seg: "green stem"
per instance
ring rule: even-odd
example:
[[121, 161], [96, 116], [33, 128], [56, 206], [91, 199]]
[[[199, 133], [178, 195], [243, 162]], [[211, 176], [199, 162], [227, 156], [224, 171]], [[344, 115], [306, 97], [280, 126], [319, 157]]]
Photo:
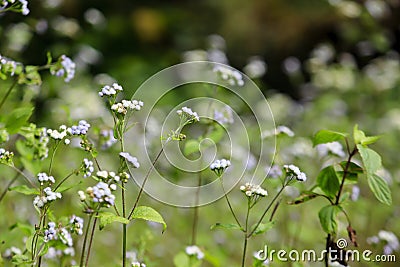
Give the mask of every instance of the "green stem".
[[78, 266], [82, 267], [84, 266], [83, 263], [84, 263], [85, 255], [86, 246], [89, 232], [91, 222], [93, 215], [94, 214], [90, 214], [88, 219], [87, 221], [87, 225], [86, 227], [84, 239], [82, 247], [80, 262], [80, 265]]
[[[127, 241], [127, 226], [126, 224], [122, 224], [123, 235], [122, 248], [122, 266], [125, 267], [126, 265], [126, 259]], [[122, 205], [122, 214], [125, 219], [126, 216], [126, 212], [125, 193], [125, 189], [123, 188], [121, 189]]]
[[73, 171], [64, 178], [63, 179], [54, 189], [55, 192], [64, 182], [65, 182], [76, 172], [74, 171]]
[[251, 235], [248, 235], [248, 224], [250, 212], [251, 206], [251, 202], [249, 197], [248, 200], [247, 210], [245, 224], [244, 241], [243, 250], [242, 261], [242, 265], [240, 266], [244, 267], [245, 266], [245, 262], [246, 256], [247, 246], [248, 240]]
[[89, 261], [90, 255], [92, 244], [94, 237], [94, 236], [96, 225], [98, 219], [97, 215], [98, 217], [98, 211], [95, 216], [94, 222], [93, 223], [92, 230], [90, 235], [90, 239], [88, 248], [87, 255], [85, 263], [85, 267], [88, 267], [88, 263]]
[[54, 160], [57, 149], [60, 143], [59, 139], [58, 141], [57, 139], [56, 144], [53, 151], [50, 161], [48, 174], [50, 175], [51, 174]]
[[336, 197], [335, 205], [338, 205], [340, 200], [341, 193], [342, 193], [345, 181], [346, 178], [348, 173], [352, 157], [357, 153], [357, 147], [355, 147], [351, 153], [350, 153], [344, 169], [342, 180], [340, 186], [338, 193]]
[[254, 232], [255, 232], [258, 227], [262, 222], [267, 213], [272, 206], [273, 204], [278, 198], [283, 191], [286, 186], [286, 184], [285, 183], [275, 196], [270, 203], [258, 221], [255, 226], [252, 230], [248, 235], [248, 237], [251, 237]]
[[221, 179], [222, 178], [219, 178], [221, 183], [222, 191], [223, 189], [224, 196], [227, 202], [229, 208], [236, 222], [239, 226], [241, 229], [242, 227], [239, 220], [238, 219], [233, 209], [227, 194], [224, 188], [223, 183]]
[[147, 181], [152, 170], [154, 169], [155, 165], [159, 158], [162, 154], [164, 150], [164, 147], [167, 142], [169, 142], [170, 138], [169, 140], [168, 138], [166, 142], [160, 150], [156, 157], [153, 161], [152, 164], [149, 169], [145, 176], [140, 188], [139, 192], [132, 209], [131, 210], [128, 217], [128, 220], [130, 220], [136, 207], [137, 207], [139, 201], [144, 189], [144, 187]]
[[3, 192], [0, 196], [0, 202], [1, 202], [7, 193], [9, 189], [15, 181], [16, 181], [20, 174], [18, 172], [13, 178], [7, 185], [4, 191]]
[[37, 185], [30, 180], [30, 178], [23, 173], [23, 170], [21, 170], [12, 165], [8, 165], [6, 166], [10, 166], [12, 169], [25, 178], [32, 187], [38, 189]]
[[15, 79], [13, 83], [11, 85], [6, 93], [0, 103], [0, 109], [2, 108], [5, 102], [13, 89], [17, 83], [17, 79]]
[[195, 202], [194, 213], [193, 218], [192, 233], [192, 237], [191, 244], [194, 245], [196, 244], [197, 234], [198, 223], [199, 213], [199, 206], [200, 188], [202, 181], [201, 172], [198, 172], [198, 186], [196, 191]]

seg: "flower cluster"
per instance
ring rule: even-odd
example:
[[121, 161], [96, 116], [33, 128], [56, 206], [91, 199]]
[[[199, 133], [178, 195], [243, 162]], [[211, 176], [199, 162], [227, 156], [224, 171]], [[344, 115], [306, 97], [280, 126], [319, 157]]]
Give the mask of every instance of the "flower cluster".
[[83, 228], [84, 220], [82, 218], [75, 215], [72, 215], [72, 216], [69, 222], [71, 226], [70, 229], [70, 231], [79, 235], [82, 235], [83, 233]]
[[43, 189], [43, 194], [39, 196], [36, 196], [33, 202], [34, 206], [38, 207], [39, 208], [43, 208], [45, 204], [50, 203], [56, 200], [57, 199], [61, 199], [62, 197], [61, 193], [59, 192], [53, 192], [51, 188], [49, 187], [47, 187]]
[[49, 176], [45, 173], [38, 173], [37, 178], [40, 183], [41, 187], [42, 185], [43, 187], [44, 183], [48, 183], [50, 185], [55, 183], [55, 180], [53, 176]]
[[380, 230], [377, 236], [368, 237], [367, 242], [371, 244], [376, 244], [382, 241], [387, 244], [384, 245], [383, 251], [385, 255], [393, 254], [395, 250], [396, 251], [400, 251], [400, 245], [399, 241], [397, 237], [393, 232], [382, 230]]
[[81, 166], [81, 171], [83, 172], [84, 178], [90, 177], [94, 171], [93, 162], [85, 158], [84, 159]]
[[127, 113], [128, 109], [133, 110], [140, 110], [142, 106], [143, 108], [144, 103], [142, 101], [134, 100], [122, 100], [121, 102], [113, 104], [110, 109], [120, 114], [124, 114], [125, 115]]
[[227, 67], [221, 66], [217, 66], [212, 70], [216, 73], [224, 80], [228, 81], [229, 84], [233, 86], [233, 85], [242, 86], [244, 85], [244, 82], [243, 77], [241, 73], [233, 69]]
[[197, 112], [192, 111], [192, 109], [187, 107], [182, 107], [182, 109], [178, 110], [177, 109], [177, 113], [185, 122], [189, 123], [197, 121], [200, 121], [200, 119], [197, 113]]
[[4, 148], [0, 148], [0, 163], [9, 164], [11, 163], [14, 155], [14, 153], [6, 150]]
[[194, 245], [190, 246], [187, 246], [185, 249], [186, 254], [190, 256], [195, 256], [200, 260], [204, 258], [204, 254], [198, 246]]
[[230, 160], [222, 159], [218, 160], [216, 160], [210, 165], [210, 169], [215, 172], [218, 176], [221, 176], [224, 171], [230, 166], [231, 166], [231, 164]]
[[28, 1], [26, 0], [1, 0], [0, 3], [0, 10], [2, 10], [10, 8], [10, 10], [21, 12], [22, 14], [26, 16], [27, 15], [31, 12], [30, 11], [28, 7]]
[[103, 87], [99, 93], [98, 93], [100, 97], [107, 96], [112, 96], [116, 95], [118, 91], [123, 91], [123, 90], [122, 86], [116, 83], [113, 83], [111, 86], [107, 85]]
[[73, 135], [86, 135], [91, 125], [84, 120], [80, 120], [78, 124], [79, 125], [74, 125], [67, 129], [70, 134]]
[[132, 262], [132, 265], [130, 266], [135, 267], [146, 267], [146, 264], [139, 262], [135, 261], [137, 262]]
[[[47, 129], [47, 135], [48, 133], [50, 137], [56, 140], [61, 140], [65, 138], [68, 134], [68, 130], [66, 126], [65, 125], [61, 125], [59, 128], [59, 130]], [[68, 141], [67, 142], [68, 144]]]
[[286, 135], [290, 137], [292, 137], [295, 135], [293, 131], [288, 127], [283, 125], [277, 127], [275, 127], [277, 128], [271, 131], [264, 131], [262, 135], [264, 139], [265, 138], [273, 136]]
[[276, 164], [271, 167], [267, 169], [267, 176], [273, 178], [280, 178], [278, 177], [282, 176], [282, 169], [278, 164], [277, 166]]
[[294, 178], [298, 180], [303, 182], [307, 180], [306, 174], [300, 171], [300, 169], [296, 166], [292, 164], [288, 165], [285, 165], [283, 166], [286, 172], [287, 177], [290, 179]]
[[51, 74], [56, 76], [59, 77], [65, 77], [63, 81], [68, 82], [74, 78], [76, 65], [70, 58], [65, 55], [62, 55], [58, 60], [57, 64], [53, 67], [50, 70]]
[[116, 196], [112, 194], [112, 190], [116, 190], [117, 188], [115, 184], [110, 185], [104, 182], [100, 182], [95, 185], [96, 186], [86, 188], [86, 194], [82, 191], [79, 191], [78, 193], [81, 201], [84, 201], [88, 198], [85, 196], [87, 195], [88, 196], [90, 201], [94, 203], [99, 203], [101, 207], [110, 207], [114, 205], [115, 197]]
[[26, 138], [25, 143], [27, 146], [33, 150], [33, 154], [35, 159], [40, 158], [38, 159], [42, 160], [48, 157], [48, 144], [50, 139], [49, 138], [47, 134], [47, 129], [43, 127], [41, 128], [36, 128], [36, 124], [30, 124], [28, 127], [24, 128], [24, 131], [20, 133]]
[[[13, 60], [0, 55], [0, 74], [4, 74], [4, 75], [8, 74], [10, 76], [14, 76], [17, 72], [17, 74], [23, 70], [23, 65], [20, 63]], [[0, 5], [0, 9], [1, 11], [1, 7]]]
[[343, 147], [340, 142], [334, 141], [336, 142], [333, 142], [322, 144], [317, 145], [316, 148], [318, 152], [318, 153], [321, 157], [325, 156], [329, 154], [332, 154], [342, 158], [346, 156], [345, 151], [344, 153]]
[[120, 157], [121, 157], [125, 159], [131, 164], [135, 167], [133, 168], [139, 168], [140, 166], [140, 165], [136, 157], [131, 156], [128, 152], [121, 152], [119, 153]]
[[214, 113], [214, 120], [223, 125], [231, 124], [235, 121], [233, 119], [232, 110], [227, 106], [221, 111], [215, 110]]
[[259, 185], [255, 185], [250, 183], [246, 183], [245, 185], [240, 186], [240, 190], [245, 193], [246, 196], [249, 197], [257, 196], [264, 197], [268, 195], [267, 191], [264, 189]]
[[101, 148], [104, 150], [109, 148], [118, 141], [114, 137], [114, 135], [113, 130], [102, 130], [100, 133], [100, 138]]
[[70, 232], [64, 227], [58, 226], [57, 228], [55, 222], [49, 222], [45, 231], [44, 232], [44, 242], [48, 242], [52, 240], [59, 240], [64, 244], [71, 248], [72, 248], [73, 244], [73, 240]]

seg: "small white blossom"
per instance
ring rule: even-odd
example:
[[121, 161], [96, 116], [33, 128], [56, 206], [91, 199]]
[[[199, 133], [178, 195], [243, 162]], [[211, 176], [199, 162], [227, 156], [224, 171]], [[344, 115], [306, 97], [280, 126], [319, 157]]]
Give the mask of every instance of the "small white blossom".
[[299, 181], [303, 181], [303, 182], [307, 180], [306, 174], [300, 171], [300, 169], [296, 166], [292, 164], [290, 165], [284, 165], [284, 167], [286, 171], [287, 176], [291, 178], [295, 178]]
[[397, 237], [393, 232], [382, 230], [380, 230], [378, 234], [378, 237], [382, 240], [388, 243], [385, 245], [387, 246], [386, 249], [384, 247], [384, 252], [386, 255], [394, 253], [392, 252], [395, 251], [399, 251], [400, 247], [399, 241]]
[[255, 185], [250, 183], [246, 183], [245, 185], [240, 186], [240, 190], [245, 193], [245, 195], [249, 197], [256, 196], [264, 197], [268, 195], [267, 191], [264, 189], [259, 185]]
[[177, 114], [182, 118], [189, 122], [196, 121], [200, 121], [200, 119], [197, 113], [197, 112], [192, 111], [192, 109], [187, 107], [182, 107], [182, 109], [178, 110], [177, 109]]
[[219, 160], [215, 160], [210, 166], [210, 169], [212, 170], [225, 169], [232, 165], [231, 164], [230, 160], [223, 159]]
[[146, 267], [146, 264], [142, 263], [135, 261], [137, 262], [132, 262], [132, 265], [130, 266], [135, 267]]
[[111, 86], [107, 85], [103, 87], [99, 93], [100, 98], [101, 97], [106, 96], [113, 96], [117, 94], [118, 92], [123, 91], [123, 90], [122, 86], [116, 83], [113, 83]]
[[63, 81], [68, 82], [74, 78], [76, 65], [70, 58], [65, 55], [62, 55], [59, 59], [58, 63], [55, 67], [50, 69], [51, 74], [56, 76], [59, 77], [65, 77]]
[[88, 131], [91, 126], [86, 120], [80, 120], [78, 124], [79, 125], [74, 125], [67, 129], [68, 132], [72, 135], [86, 135]]
[[79, 192], [78, 190], [78, 194], [81, 201], [85, 201], [86, 200], [86, 196], [84, 192], [80, 190]]
[[70, 247], [74, 246], [73, 245], [73, 240], [71, 235], [67, 229], [65, 228], [61, 228], [59, 232], [59, 236], [61, 241], [66, 245]]
[[128, 152], [120, 152], [119, 155], [123, 158], [124, 158], [136, 168], [139, 168], [140, 166], [140, 165], [136, 157], [131, 156]]
[[229, 84], [233, 86], [233, 85], [242, 86], [244, 85], [244, 82], [243, 77], [241, 73], [233, 69], [223, 66], [215, 66], [213, 70], [216, 73], [224, 80], [228, 81]]
[[278, 177], [282, 176], [282, 168], [278, 165], [274, 164], [276, 165], [274, 165], [266, 170], [267, 172], [268, 177], [275, 178], [280, 178]]
[[49, 176], [45, 173], [38, 173], [37, 178], [41, 185], [44, 185], [44, 183], [54, 184], [55, 182], [55, 180], [53, 176]]
[[81, 167], [84, 174], [84, 178], [90, 177], [92, 174], [94, 170], [93, 163], [93, 162], [85, 158], [84, 159], [82, 165], [82, 167]]
[[186, 254], [190, 256], [195, 256], [200, 260], [204, 258], [204, 254], [198, 246], [194, 245], [190, 246], [187, 246], [185, 249]]
[[49, 222], [47, 228], [44, 233], [44, 241], [47, 242], [51, 240], [55, 240], [57, 239], [57, 235], [56, 224], [53, 222]]
[[0, 148], [0, 162], [3, 163], [8, 163], [13, 160], [12, 159], [14, 155], [14, 153], [6, 150], [4, 148]]
[[119, 103], [116, 103], [111, 106], [111, 110], [112, 110], [120, 114], [124, 114], [124, 116], [127, 112], [129, 108], [131, 110], [135, 110], [139, 111], [144, 104], [142, 101], [135, 100], [129, 101], [131, 100], [123, 100]]
[[214, 119], [219, 123], [223, 125], [231, 124], [235, 121], [233, 119], [232, 110], [227, 106], [222, 110], [221, 111], [215, 110], [214, 113]]
[[82, 218], [75, 215], [72, 215], [72, 216], [69, 222], [71, 225], [71, 232], [73, 232], [79, 235], [82, 235], [83, 233], [83, 228], [84, 220]]
[[282, 126], [279, 126], [275, 129], [271, 131], [265, 131], [262, 133], [262, 137], [265, 138], [273, 136], [284, 135], [282, 134], [289, 136], [289, 137], [293, 137], [294, 135], [294, 133], [289, 127], [281, 125]]
[[352, 188], [351, 196], [350, 197], [352, 201], [357, 201], [359, 197], [360, 193], [360, 188], [356, 185], [355, 184]]
[[104, 150], [110, 147], [117, 142], [117, 139], [114, 138], [114, 134], [112, 130], [102, 130], [100, 134], [102, 143], [102, 147], [100, 147]]
[[103, 205], [107, 207], [113, 206], [114, 205], [115, 197], [111, 192], [109, 185], [103, 182], [99, 182], [96, 186], [87, 188], [87, 192], [90, 196], [93, 202], [97, 203], [101, 203]]

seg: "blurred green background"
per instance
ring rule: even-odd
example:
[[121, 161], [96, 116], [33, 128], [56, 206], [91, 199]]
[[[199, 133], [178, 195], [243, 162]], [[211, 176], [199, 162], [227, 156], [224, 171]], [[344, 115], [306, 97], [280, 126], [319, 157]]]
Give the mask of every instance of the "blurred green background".
[[[360, 249], [372, 247], [365, 241], [382, 229], [389, 230], [400, 236], [399, 176], [400, 98], [400, 0], [364, 0], [356, 1], [332, 0], [271, 0], [171, 1], [33, 0], [28, 2], [31, 13], [27, 17], [11, 13], [0, 16], [0, 54], [28, 64], [45, 64], [48, 50], [56, 57], [62, 54], [70, 56], [77, 64], [76, 77], [66, 85], [59, 78], [45, 75], [41, 86], [13, 92], [14, 103], [8, 103], [8, 110], [28, 99], [34, 101], [35, 112], [31, 120], [41, 126], [55, 127], [69, 120], [84, 118], [94, 124], [103, 123], [104, 109], [100, 107], [96, 94], [103, 84], [116, 80], [126, 89], [128, 97], [150, 76], [167, 67], [191, 59], [205, 59], [221, 61], [247, 73], [267, 96], [278, 125], [288, 125], [296, 134], [296, 138], [282, 141], [282, 151], [287, 159], [302, 166], [311, 181], [323, 164], [316, 153], [311, 151], [310, 138], [319, 128], [350, 132], [356, 123], [369, 134], [384, 136], [374, 147], [382, 156], [386, 172], [384, 177], [392, 187], [393, 207], [382, 206], [371, 194], [365, 181], [360, 182], [361, 196], [358, 202], [350, 202], [348, 209], [359, 237]], [[162, 213], [170, 228], [163, 234], [141, 222], [133, 223], [130, 234], [129, 248], [144, 249], [143, 256], [149, 266], [173, 266], [172, 257], [189, 244], [193, 210], [168, 207], [149, 198], [143, 202], [148, 202]], [[267, 242], [274, 248], [310, 248], [323, 249], [325, 236], [319, 225], [317, 212], [323, 203], [316, 201], [297, 207], [282, 205], [277, 213], [278, 223], [274, 230], [256, 238], [249, 251], [259, 250]], [[200, 215], [198, 243], [220, 264], [205, 261], [204, 266], [237, 266], [241, 256], [241, 239], [238, 233], [208, 230], [214, 222], [228, 222], [232, 220], [226, 208], [224, 200], [200, 209]], [[112, 234], [119, 231], [118, 226], [110, 226], [109, 231], [97, 232], [91, 261], [94, 266], [116, 266], [119, 252], [119, 237]], [[27, 220], [25, 214], [16, 212], [31, 205], [30, 201], [10, 192], [6, 204], [0, 207], [1, 214], [10, 214], [0, 218], [0, 237], [5, 236], [6, 228], [17, 220]], [[75, 159], [73, 153], [64, 155], [64, 161], [55, 166], [56, 172], [63, 173]], [[80, 205], [72, 196], [65, 199], [65, 213], [76, 212]], [[244, 200], [240, 192], [233, 192], [231, 197], [237, 206]], [[2, 250], [20, 239], [7, 235]], [[398, 266], [394, 264], [357, 263], [353, 266]], [[2, 167], [0, 176], [11, 177], [12, 172]], [[261, 73], [252, 72], [249, 63], [259, 62], [256, 68]], [[0, 82], [1, 95], [5, 91], [6, 83]], [[288, 193], [284, 198], [283, 203], [294, 197]], [[274, 263], [278, 266], [290, 266], [290, 263]], [[292, 266], [315, 266], [300, 263]], [[382, 250], [381, 246], [372, 249], [378, 252]], [[10, 200], [14, 198], [21, 198], [17, 203]]]

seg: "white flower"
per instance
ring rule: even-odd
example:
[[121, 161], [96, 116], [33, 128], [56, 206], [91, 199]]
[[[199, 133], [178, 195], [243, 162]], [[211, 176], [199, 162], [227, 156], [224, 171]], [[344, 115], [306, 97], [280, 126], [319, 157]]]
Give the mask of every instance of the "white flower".
[[46, 182], [48, 182], [50, 184], [54, 184], [55, 182], [55, 180], [53, 176], [49, 176], [45, 173], [38, 173], [37, 178], [41, 185], [42, 185]]
[[90, 177], [92, 174], [94, 170], [93, 163], [93, 162], [85, 158], [84, 159], [82, 165], [82, 169], [84, 174], [84, 178]]
[[140, 166], [140, 165], [136, 157], [131, 156], [128, 152], [120, 152], [119, 155], [123, 158], [124, 158], [136, 168], [139, 168]]
[[99, 182], [97, 185], [92, 188], [91, 187], [87, 188], [87, 192], [91, 197], [93, 202], [97, 203], [101, 203], [103, 205], [107, 207], [113, 206], [114, 205], [115, 197], [112, 193], [109, 187], [109, 185], [103, 182]]
[[231, 166], [231, 164], [230, 160], [222, 159], [218, 160], [216, 160], [210, 165], [210, 169], [215, 172], [218, 176], [221, 176], [224, 171], [230, 166]]
[[293, 131], [288, 127], [283, 125], [277, 127], [275, 127], [277, 128], [271, 131], [265, 131], [262, 133], [262, 137], [265, 138], [273, 136], [284, 135], [282, 134], [289, 136], [289, 137], [293, 137], [295, 135]]
[[83, 233], [83, 228], [84, 220], [82, 218], [75, 215], [72, 215], [72, 216], [69, 222], [70, 223], [72, 227], [71, 226], [71, 231], [77, 233], [78, 235], [82, 235]]
[[221, 111], [215, 110], [214, 113], [214, 120], [223, 125], [231, 124], [235, 121], [233, 119], [232, 110], [227, 106]]
[[47, 228], [44, 233], [44, 241], [47, 242], [51, 240], [56, 240], [57, 238], [56, 224], [53, 222], [49, 222]]
[[233, 86], [233, 85], [242, 86], [244, 85], [244, 82], [243, 77], [241, 73], [233, 69], [223, 66], [215, 66], [213, 70], [216, 73], [224, 80], [228, 81], [229, 84]]
[[276, 165], [274, 165], [266, 170], [267, 172], [268, 177], [274, 178], [278, 178], [282, 175], [282, 171], [281, 167], [275, 164]]
[[99, 96], [103, 97], [104, 96], [111, 96], [116, 95], [118, 91], [123, 91], [123, 90], [122, 86], [116, 83], [113, 83], [111, 86], [107, 85], [103, 87], [99, 93]]
[[259, 185], [255, 185], [250, 183], [246, 183], [245, 185], [240, 186], [240, 190], [245, 193], [245, 195], [249, 197], [256, 196], [264, 197], [268, 195], [267, 191], [264, 189]]
[[67, 133], [68, 132], [72, 135], [86, 135], [88, 131], [91, 126], [86, 120], [80, 120], [78, 124], [79, 125], [74, 125], [67, 129]]
[[355, 184], [352, 188], [351, 196], [350, 197], [352, 201], [357, 201], [357, 200], [359, 197], [360, 192], [360, 188], [356, 185]]
[[119, 103], [116, 103], [111, 106], [111, 110], [112, 110], [120, 114], [124, 114], [125, 115], [127, 113], [128, 109], [135, 110], [139, 111], [144, 104], [142, 101], [135, 100], [129, 101], [131, 100], [123, 100]]
[[294, 178], [295, 178], [299, 181], [303, 181], [303, 182], [307, 180], [306, 174], [300, 171], [300, 169], [296, 166], [292, 164], [290, 165], [286, 165], [282, 166], [284, 167], [286, 171], [287, 177]]
[[182, 118], [186, 120], [187, 122], [200, 121], [200, 119], [197, 113], [197, 112], [192, 111], [192, 109], [187, 107], [182, 107], [182, 109], [178, 110], [177, 109], [177, 114]]
[[130, 266], [135, 267], [146, 267], [146, 264], [142, 263], [135, 261], [137, 262], [132, 262], [132, 265]]
[[58, 63], [55, 67], [50, 69], [50, 73], [53, 75], [60, 77], [65, 76], [64, 81], [67, 82], [74, 78], [76, 65], [70, 58], [65, 55], [63, 55], [59, 58]]
[[[386, 241], [387, 242], [387, 246], [393, 251], [398, 251], [400, 248], [399, 240], [398, 239], [396, 235], [392, 232], [387, 231], [383, 230], [380, 230], [378, 234], [378, 237], [382, 240]], [[390, 252], [386, 254], [391, 254], [391, 252]]]
[[185, 250], [187, 255], [191, 256], [193, 255], [197, 257], [197, 259], [201, 260], [202, 259], [204, 258], [204, 254], [198, 246], [192, 245], [194, 246], [187, 246]]
[[80, 190], [79, 192], [78, 190], [78, 194], [81, 201], [85, 201], [86, 200], [86, 196], [84, 192]]

